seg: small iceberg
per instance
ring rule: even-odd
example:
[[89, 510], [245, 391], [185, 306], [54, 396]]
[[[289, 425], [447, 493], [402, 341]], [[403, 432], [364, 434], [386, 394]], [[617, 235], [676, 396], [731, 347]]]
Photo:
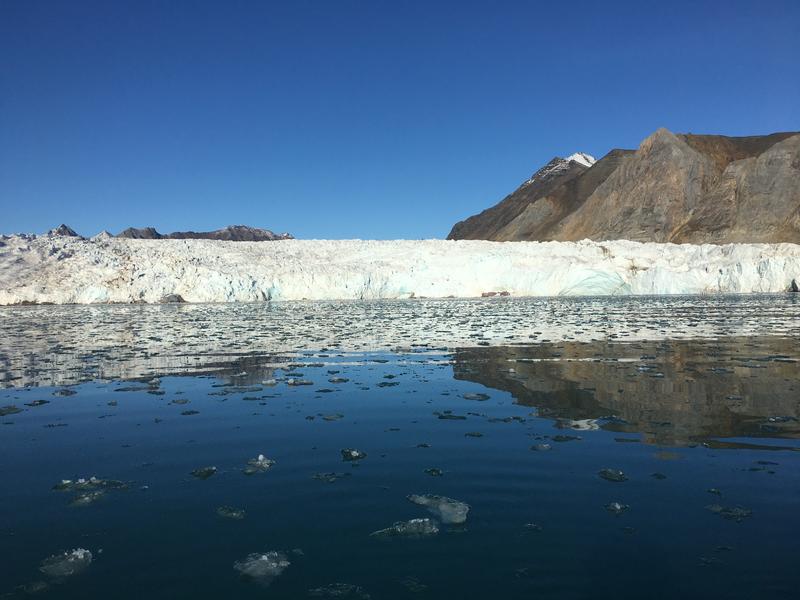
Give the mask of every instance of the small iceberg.
[[328, 483], [333, 483], [338, 480], [344, 478], [351, 476], [351, 473], [325, 472], [327, 473], [316, 473], [311, 477], [314, 479]]
[[628, 504], [623, 504], [617, 501], [613, 501], [606, 505], [606, 510], [618, 516], [624, 513], [630, 508]]
[[205, 480], [216, 474], [217, 470], [216, 466], [207, 466], [209, 467], [204, 467], [193, 470], [190, 474], [198, 479]]
[[484, 401], [489, 400], [490, 396], [484, 393], [465, 393], [462, 397], [468, 400], [480, 401]]
[[308, 590], [308, 595], [312, 597], [331, 598], [337, 598], [357, 600], [371, 600], [371, 596], [363, 590], [360, 586], [344, 583], [335, 583]]
[[741, 522], [744, 519], [752, 515], [752, 510], [740, 506], [732, 507], [728, 507], [717, 504], [713, 504], [705, 507], [706, 509], [715, 514], [719, 515], [727, 520], [732, 520], [737, 522]]
[[283, 552], [275, 551], [270, 551], [263, 553], [255, 553], [249, 554], [244, 560], [234, 562], [233, 568], [237, 571], [244, 577], [252, 580], [262, 585], [267, 586], [285, 570], [291, 564], [287, 556]]
[[266, 458], [263, 454], [259, 454], [257, 458], [250, 459], [244, 469], [244, 474], [249, 475], [266, 472], [270, 468], [277, 462], [271, 459]]
[[60, 554], [53, 555], [43, 560], [38, 570], [48, 577], [55, 579], [59, 579], [77, 574], [85, 570], [92, 563], [92, 553], [88, 550], [81, 548], [70, 551], [66, 551]]
[[623, 482], [628, 480], [628, 478], [623, 471], [614, 469], [604, 468], [598, 472], [599, 477], [605, 480], [613, 482]]
[[356, 449], [350, 448], [346, 448], [341, 450], [342, 459], [345, 461], [354, 461], [361, 460], [367, 457], [366, 453]]
[[466, 521], [470, 506], [463, 502], [442, 496], [426, 494], [424, 495], [411, 495], [407, 496], [408, 500], [418, 505], [425, 507], [430, 512], [439, 518], [444, 524], [461, 524]]
[[54, 490], [61, 491], [90, 491], [99, 490], [122, 489], [127, 488], [127, 484], [122, 481], [110, 479], [103, 479], [95, 476], [87, 478], [79, 478], [74, 480], [68, 479], [64, 479], [53, 487]]
[[216, 509], [217, 515], [223, 518], [234, 520], [243, 520], [246, 515], [246, 511], [243, 509], [239, 509], [229, 506], [221, 506]]
[[370, 534], [371, 536], [383, 538], [401, 537], [410, 538], [419, 538], [426, 537], [437, 534], [440, 531], [434, 520], [427, 518], [418, 518], [407, 521], [400, 521], [396, 522], [390, 527], [376, 531]]
[[79, 507], [89, 506], [105, 496], [105, 490], [95, 490], [82, 493], [78, 495], [69, 502], [70, 506]]

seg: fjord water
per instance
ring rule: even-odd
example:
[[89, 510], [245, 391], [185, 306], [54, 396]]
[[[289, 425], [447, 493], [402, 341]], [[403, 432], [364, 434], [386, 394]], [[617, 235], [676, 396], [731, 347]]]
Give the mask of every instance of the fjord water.
[[[23, 598], [44, 582], [43, 596], [62, 598], [498, 598], [792, 598], [798, 586], [800, 471], [800, 304], [793, 295], [659, 298], [519, 299], [179, 306], [21, 307], [0, 309], [0, 475], [0, 554], [0, 594]], [[449, 524], [406, 498], [411, 494], [438, 494], [470, 504], [465, 524]], [[51, 578], [38, 569], [45, 558], [81, 547], [92, 552], [92, 562], [78, 574]], [[289, 565], [273, 578], [249, 579], [233, 567], [253, 553], [282, 552]], [[415, 538], [370, 536], [396, 522], [427, 517], [438, 521], [439, 533]], [[80, 501], [81, 491], [52, 489], [62, 481], [93, 476], [125, 483]], [[276, 463], [247, 475], [248, 462], [262, 454]], [[244, 519], [220, 516], [220, 506], [244, 510]], [[343, 460], [343, 448], [367, 453], [363, 460]], [[218, 470], [204, 479], [190, 473], [211, 465]]]

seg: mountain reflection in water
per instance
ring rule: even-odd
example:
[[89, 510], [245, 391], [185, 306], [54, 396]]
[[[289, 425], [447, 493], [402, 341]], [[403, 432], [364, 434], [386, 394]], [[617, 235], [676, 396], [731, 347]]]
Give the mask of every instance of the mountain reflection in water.
[[540, 415], [553, 418], [564, 428], [601, 428], [628, 433], [640, 432], [645, 443], [683, 445], [706, 441], [714, 437], [800, 437], [800, 373], [796, 340], [782, 338], [729, 338], [722, 340], [681, 340], [627, 343], [566, 343], [519, 347], [472, 348], [457, 350], [454, 355], [454, 377], [510, 392], [518, 404], [537, 408]]

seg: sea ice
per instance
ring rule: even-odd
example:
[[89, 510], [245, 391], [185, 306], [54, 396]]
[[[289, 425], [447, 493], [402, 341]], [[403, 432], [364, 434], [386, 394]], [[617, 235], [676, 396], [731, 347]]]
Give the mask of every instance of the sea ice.
[[341, 449], [342, 461], [355, 461], [360, 460], [366, 458], [367, 454], [359, 450], [350, 448]]
[[620, 470], [605, 468], [598, 472], [599, 477], [608, 481], [617, 482], [623, 482], [628, 480], [628, 477]]
[[324, 586], [308, 590], [308, 595], [312, 597], [333, 598], [337, 598], [357, 600], [370, 600], [371, 596], [360, 587], [352, 584], [342, 583], [335, 583]]
[[408, 500], [418, 505], [423, 506], [436, 516], [445, 524], [460, 524], [466, 521], [470, 506], [466, 503], [443, 496], [426, 494], [424, 495], [411, 495], [407, 496]]
[[254, 553], [250, 554], [244, 559], [240, 561], [236, 561], [233, 566], [242, 576], [253, 580], [262, 585], [267, 586], [285, 570], [291, 564], [287, 556], [283, 552], [275, 551], [270, 551], [263, 553]]
[[54, 579], [58, 579], [77, 574], [85, 570], [92, 563], [92, 553], [88, 550], [81, 548], [70, 551], [66, 551], [60, 554], [53, 555], [43, 560], [39, 568], [43, 574]]
[[399, 521], [387, 528], [373, 532], [369, 535], [377, 537], [399, 537], [418, 538], [425, 537], [437, 534], [439, 529], [435, 522], [431, 519], [427, 518], [419, 518], [406, 521]]
[[276, 461], [271, 459], [266, 458], [263, 454], [259, 454], [257, 458], [250, 459], [244, 469], [244, 474], [249, 475], [266, 472], [270, 467], [277, 463]]

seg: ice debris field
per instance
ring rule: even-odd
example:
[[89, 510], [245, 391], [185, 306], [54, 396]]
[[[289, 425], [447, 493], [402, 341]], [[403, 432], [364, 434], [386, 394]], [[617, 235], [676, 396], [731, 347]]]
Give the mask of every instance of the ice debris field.
[[89, 240], [63, 236], [40, 237], [20, 235], [0, 238], [0, 304], [41, 303], [153, 303], [170, 301], [201, 302], [242, 302], [276, 300], [378, 299], [419, 297], [548, 296], [659, 294], [765, 293], [795, 290], [800, 276], [800, 246], [792, 244], [685, 245], [627, 242], [504, 242], [426, 240], [422, 241], [288, 240], [269, 242], [232, 242], [201, 240], [133, 240], [97, 236]]

